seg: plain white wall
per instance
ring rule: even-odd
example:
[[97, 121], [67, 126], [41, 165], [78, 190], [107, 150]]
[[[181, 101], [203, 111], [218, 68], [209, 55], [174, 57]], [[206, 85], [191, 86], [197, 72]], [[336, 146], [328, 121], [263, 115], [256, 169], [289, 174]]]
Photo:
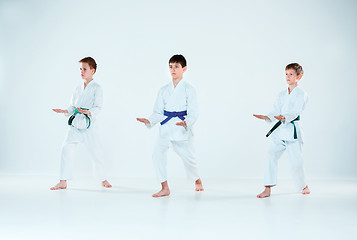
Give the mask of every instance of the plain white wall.
[[[66, 108], [75, 87], [81, 83], [77, 61], [86, 56], [93, 56], [99, 64], [95, 79], [104, 89], [104, 109], [100, 117], [101, 132], [111, 176], [124, 177], [154, 177], [151, 159], [153, 145], [159, 129], [148, 130], [136, 121], [135, 117], [148, 117], [151, 113], [158, 89], [169, 81], [168, 60], [173, 54], [180, 53], [188, 59], [188, 70], [184, 76], [197, 90], [201, 115], [195, 127], [195, 145], [202, 176], [222, 178], [238, 177], [245, 178], [262, 178], [265, 158], [269, 142], [264, 136], [271, 126], [252, 117], [253, 113], [269, 113], [278, 92], [286, 88], [284, 67], [290, 62], [299, 62], [306, 72], [299, 85], [309, 93], [310, 102], [302, 118], [306, 138], [304, 147], [305, 167], [309, 178], [357, 178], [356, 106], [357, 80], [355, 72], [357, 61], [357, 1], [232, 1], [189, 1], [185, 0], [173, 1], [27, 1], [1, 0], [0, 5], [0, 87], [1, 129], [0, 174], [35, 174], [56, 175], [59, 171], [60, 150], [67, 129], [66, 118], [51, 111], [51, 108]], [[91, 166], [85, 146], [79, 146], [76, 154], [75, 175], [91, 175]], [[169, 152], [169, 177], [185, 176], [182, 163], [173, 152]], [[290, 173], [286, 155], [280, 161], [280, 177], [289, 177]]]

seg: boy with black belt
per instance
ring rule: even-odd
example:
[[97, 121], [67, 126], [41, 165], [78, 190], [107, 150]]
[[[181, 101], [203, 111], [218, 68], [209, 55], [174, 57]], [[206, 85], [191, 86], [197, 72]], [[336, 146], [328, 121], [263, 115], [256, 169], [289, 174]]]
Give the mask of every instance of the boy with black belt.
[[277, 161], [285, 150], [288, 152], [288, 157], [291, 163], [292, 169], [292, 173], [297, 189], [303, 193], [301, 194], [309, 194], [310, 190], [306, 184], [303, 166], [303, 161], [301, 149], [303, 141], [302, 136], [302, 132], [299, 121], [302, 113], [307, 103], [308, 99], [307, 95], [298, 85], [299, 80], [303, 77], [303, 68], [297, 63], [291, 63], [285, 67], [286, 75], [286, 80], [289, 85], [287, 89], [279, 93], [274, 105], [273, 111], [267, 115], [257, 115], [253, 114], [256, 118], [265, 120], [271, 122], [276, 119], [278, 121], [266, 136], [272, 135], [272, 141], [266, 162], [264, 181], [265, 190], [256, 197], [261, 198], [269, 197], [271, 193], [271, 188], [277, 184], [277, 170], [278, 166]]

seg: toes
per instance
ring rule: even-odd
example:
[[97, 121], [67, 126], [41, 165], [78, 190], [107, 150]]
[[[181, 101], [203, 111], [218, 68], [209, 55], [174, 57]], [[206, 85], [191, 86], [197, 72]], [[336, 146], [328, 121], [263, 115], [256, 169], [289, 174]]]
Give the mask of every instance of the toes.
[[270, 196], [271, 195], [264, 194], [260, 194], [256, 196], [258, 197], [256, 198], [265, 198]]

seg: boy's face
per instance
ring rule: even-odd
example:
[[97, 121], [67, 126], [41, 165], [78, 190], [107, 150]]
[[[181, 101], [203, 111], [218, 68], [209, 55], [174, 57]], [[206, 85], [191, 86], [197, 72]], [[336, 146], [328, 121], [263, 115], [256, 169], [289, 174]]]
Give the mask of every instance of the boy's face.
[[81, 78], [84, 79], [90, 79], [88, 80], [92, 79], [93, 76], [95, 72], [95, 70], [90, 68], [89, 64], [87, 63], [80, 62], [80, 70]]
[[187, 66], [183, 67], [182, 67], [180, 63], [169, 63], [169, 65], [170, 73], [172, 77], [174, 80], [177, 79], [181, 79], [183, 77], [183, 73], [187, 70]]
[[297, 75], [296, 71], [293, 69], [287, 69], [286, 72], [286, 80], [289, 85], [294, 85], [298, 83], [298, 82], [302, 77], [302, 75]]

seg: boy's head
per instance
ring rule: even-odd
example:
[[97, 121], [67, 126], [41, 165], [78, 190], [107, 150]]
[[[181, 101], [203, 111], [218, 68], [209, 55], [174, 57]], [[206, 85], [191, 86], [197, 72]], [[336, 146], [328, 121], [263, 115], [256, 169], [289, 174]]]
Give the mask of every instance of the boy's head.
[[175, 55], [171, 57], [169, 61], [169, 65], [171, 63], [180, 63], [182, 67], [183, 68], [187, 66], [187, 63], [185, 57], [182, 55]]
[[173, 79], [173, 80], [182, 79], [183, 75], [183, 74], [187, 69], [187, 63], [185, 58], [181, 55], [175, 55], [170, 58], [169, 63], [170, 73]]
[[304, 72], [302, 68], [302, 66], [297, 63], [289, 63], [285, 68], [286, 76], [286, 80], [289, 85], [297, 85], [298, 81], [302, 78]]
[[291, 63], [287, 65], [285, 69], [286, 70], [291, 69], [296, 70], [294, 71], [298, 74], [296, 75], [303, 75], [304, 72], [301, 65], [297, 63]]
[[91, 79], [96, 71], [97, 67], [97, 65], [94, 59], [90, 57], [85, 57], [79, 61], [80, 65], [80, 67], [81, 75], [82, 79]]

